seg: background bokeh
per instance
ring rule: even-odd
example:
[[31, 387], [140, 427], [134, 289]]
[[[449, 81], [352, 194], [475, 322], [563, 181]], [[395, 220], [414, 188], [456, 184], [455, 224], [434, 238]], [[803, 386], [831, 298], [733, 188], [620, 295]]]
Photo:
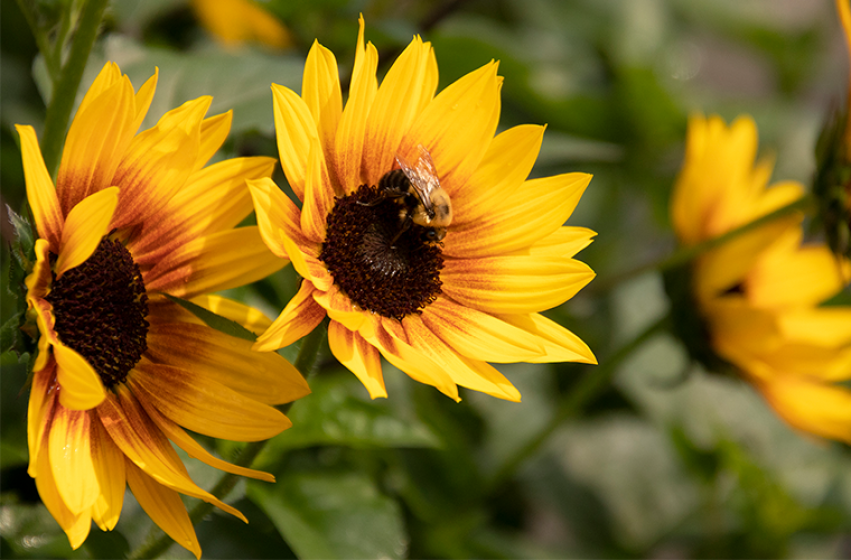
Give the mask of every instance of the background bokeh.
[[[336, 54], [344, 81], [351, 70], [359, 12], [366, 18], [366, 37], [379, 48], [382, 73], [416, 32], [435, 45], [442, 87], [494, 58], [504, 79], [501, 129], [524, 123], [548, 124], [534, 176], [573, 171], [592, 172], [594, 179], [568, 224], [597, 230], [597, 241], [579, 255], [599, 276], [576, 297], [548, 314], [580, 335], [598, 355], [599, 367], [571, 364], [498, 366], [524, 394], [519, 405], [464, 390], [459, 404], [384, 364], [390, 399], [371, 401], [357, 379], [336, 363], [327, 348], [311, 383], [313, 394], [292, 406], [293, 427], [273, 440], [256, 465], [277, 475], [277, 484], [241, 483], [229, 499], [251, 520], [249, 526], [218, 511], [196, 526], [205, 558], [566, 558], [851, 557], [851, 453], [846, 446], [814, 440], [788, 429], [745, 382], [696, 368], [671, 332], [648, 330], [669, 307], [659, 273], [650, 266], [676, 249], [667, 210], [670, 191], [681, 161], [687, 116], [693, 112], [718, 113], [729, 121], [742, 112], [752, 114], [760, 129], [761, 153], [776, 157], [775, 179], [812, 180], [815, 140], [829, 108], [844, 101], [849, 64], [832, 0], [360, 0], [272, 0], [263, 3], [290, 31], [291, 46], [281, 51], [255, 45], [224, 47], [203, 27], [189, 2], [178, 0], [113, 0], [86, 71], [78, 100], [106, 60], [116, 61], [137, 87], [159, 67], [159, 86], [145, 126], [184, 101], [207, 94], [215, 97], [210, 114], [234, 109], [232, 133], [220, 157], [275, 154], [270, 82], [300, 89], [304, 56], [315, 38]], [[42, 505], [26, 469], [26, 368], [10, 351], [0, 357], [0, 557], [114, 558], [138, 547], [153, 525], [128, 493], [120, 524], [111, 534], [94, 530], [82, 549], [75, 551]], [[23, 209], [25, 194], [15, 123], [32, 124], [40, 134], [50, 85], [29, 29], [14, 0], [0, 0], [0, 183], [2, 198], [2, 324], [19, 306], [7, 289], [10, 231], [4, 208]], [[289, 268], [260, 283], [228, 293], [275, 316], [296, 290], [297, 278]], [[594, 386], [582, 381], [613, 370], [615, 380], [586, 401], [575, 390]], [[206, 489], [216, 483], [219, 472], [187, 459], [192, 477]], [[47, 12], [62, 10], [70, 0], [37, 0]], [[238, 445], [204, 440], [227, 458]], [[192, 556], [176, 545], [168, 556]], [[299, 345], [282, 351], [292, 359]]]

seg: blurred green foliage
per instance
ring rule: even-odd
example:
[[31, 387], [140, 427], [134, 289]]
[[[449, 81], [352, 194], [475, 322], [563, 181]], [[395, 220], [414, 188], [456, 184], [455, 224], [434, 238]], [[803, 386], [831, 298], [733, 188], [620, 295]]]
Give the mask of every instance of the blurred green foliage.
[[[441, 87], [494, 58], [504, 78], [501, 129], [526, 122], [549, 125], [534, 176], [581, 170], [596, 175], [569, 224], [592, 228], [600, 235], [580, 256], [600, 277], [551, 316], [580, 335], [598, 355], [601, 367], [571, 364], [499, 366], [524, 394], [519, 405], [464, 391], [458, 404], [385, 364], [389, 400], [371, 402], [362, 386], [325, 351], [311, 382], [314, 394], [292, 406], [293, 428], [273, 440], [255, 464], [277, 476], [277, 483], [243, 482], [229, 498], [250, 520], [249, 526], [216, 511], [196, 526], [206, 558], [282, 558], [847, 557], [851, 548], [851, 455], [844, 446], [809, 440], [787, 428], [745, 383], [691, 366], [679, 341], [661, 332], [617, 363], [613, 385], [567, 420], [553, 425], [558, 409], [582, 379], [594, 375], [622, 347], [667, 312], [669, 306], [658, 272], [623, 279], [620, 274], [667, 255], [675, 245], [668, 218], [668, 198], [680, 161], [688, 113], [718, 113], [730, 120], [742, 111], [752, 114], [760, 127], [762, 148], [777, 155], [775, 178], [810, 182], [818, 129], [832, 104], [841, 103], [848, 67], [831, 2], [803, 0], [496, 0], [407, 0], [269, 0], [266, 4], [294, 34], [292, 50], [274, 53], [255, 47], [227, 52], [207, 35], [184, 0], [113, 0], [84, 76], [77, 103], [106, 59], [116, 61], [137, 87], [159, 67], [159, 85], [145, 127], [174, 106], [200, 95], [214, 96], [211, 114], [234, 109], [233, 129], [221, 157], [276, 154], [269, 83], [280, 83], [299, 91], [304, 57], [315, 38], [336, 54], [345, 81], [352, 65], [359, 12], [366, 18], [366, 35], [381, 52], [380, 74], [417, 32], [435, 45]], [[117, 530], [107, 534], [94, 530], [83, 548], [72, 552], [64, 535], [42, 505], [26, 469], [26, 356], [9, 351], [14, 329], [4, 328], [0, 361], [0, 557], [117, 558], [145, 540], [152, 524], [129, 494]], [[26, 216], [23, 176], [13, 123], [31, 124], [41, 133], [51, 80], [26, 21], [13, 0], [0, 0], [0, 146], [2, 199], [0, 324], [13, 324], [22, 304], [10, 210]], [[275, 316], [295, 292], [298, 280], [291, 268], [228, 294]], [[38, 0], [43, 26], [52, 26], [71, 0]], [[187, 459], [192, 478], [209, 489], [220, 474]], [[204, 440], [228, 459], [241, 445]], [[542, 445], [529, 452], [527, 444], [546, 430]], [[171, 547], [169, 556], [190, 557], [181, 547]], [[281, 351], [294, 360], [299, 344]], [[497, 477], [507, 463], [519, 466]]]

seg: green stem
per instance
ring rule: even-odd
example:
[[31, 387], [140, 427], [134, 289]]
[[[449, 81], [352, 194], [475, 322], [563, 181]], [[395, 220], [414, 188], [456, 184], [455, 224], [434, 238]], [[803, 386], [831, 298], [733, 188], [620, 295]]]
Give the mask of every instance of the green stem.
[[652, 270], [665, 271], [681, 266], [710, 250], [718, 247], [742, 235], [788, 215], [796, 211], [805, 211], [813, 206], [814, 201], [811, 195], [804, 195], [799, 199], [763, 216], [716, 237], [688, 246], [681, 247], [672, 254], [662, 260], [642, 265], [633, 269], [593, 283], [587, 288], [596, 293], [604, 293], [623, 282]]
[[[302, 340], [302, 344], [294, 366], [306, 377], [309, 377], [317, 361], [327, 329], [327, 325], [322, 325], [314, 330]], [[128, 559], [156, 558], [169, 549], [174, 542], [171, 538], [160, 530], [157, 526], [153, 526], [143, 544], [129, 555]], [[263, 449], [269, 440], [247, 443], [234, 462], [237, 466], [246, 467], [250, 466]], [[233, 489], [240, 479], [237, 475], [230, 473], [225, 473], [210, 493], [220, 499], [224, 499]], [[190, 512], [190, 518], [194, 526], [211, 512], [214, 506], [210, 503], [201, 501]], [[290, 402], [276, 408], [286, 414], [294, 403]]]
[[17, 3], [31, 30], [39, 51], [44, 59], [47, 70], [51, 80], [51, 84], [55, 86], [56, 81], [58, 78], [60, 67], [59, 61], [54, 56], [54, 52], [50, 45], [49, 36], [49, 30], [44, 29], [40, 24], [36, 4], [30, 0], [17, 0]]
[[648, 340], [667, 328], [670, 319], [669, 315], [664, 315], [620, 348], [601, 365], [587, 372], [561, 403], [547, 424], [522, 447], [515, 452], [495, 473], [486, 486], [490, 492], [510, 478], [526, 460], [535, 455], [552, 434], [566, 421], [579, 415], [587, 405], [602, 394], [610, 385], [618, 368], [625, 359]]
[[50, 102], [47, 109], [41, 149], [48, 172], [54, 174], [58, 164], [67, 127], [74, 104], [76, 93], [82, 78], [83, 73], [97, 35], [98, 31], [108, 0], [87, 0], [82, 8], [77, 29], [72, 40], [68, 58], [62, 66], [58, 81], [54, 83]]

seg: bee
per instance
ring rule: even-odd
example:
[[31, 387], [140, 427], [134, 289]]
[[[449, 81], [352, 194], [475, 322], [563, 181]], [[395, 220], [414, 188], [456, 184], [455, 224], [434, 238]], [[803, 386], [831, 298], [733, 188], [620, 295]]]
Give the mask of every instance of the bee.
[[380, 192], [379, 197], [367, 204], [373, 206], [389, 199], [400, 205], [399, 217], [400, 221], [400, 228], [391, 242], [391, 246], [413, 223], [426, 228], [425, 237], [428, 242], [437, 243], [445, 237], [446, 229], [451, 223], [453, 214], [449, 196], [442, 187], [436, 172], [434, 163], [427, 149], [423, 145], [418, 145], [419, 155], [414, 165], [410, 165], [402, 156], [396, 155], [396, 161], [399, 167], [385, 174], [380, 180], [378, 185]]

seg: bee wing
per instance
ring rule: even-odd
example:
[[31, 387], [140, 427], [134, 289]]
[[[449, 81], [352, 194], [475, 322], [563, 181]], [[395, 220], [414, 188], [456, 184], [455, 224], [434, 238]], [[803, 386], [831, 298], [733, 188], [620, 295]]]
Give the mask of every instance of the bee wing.
[[396, 155], [397, 162], [409, 180], [417, 195], [423, 205], [431, 215], [433, 212], [433, 205], [430, 196], [432, 192], [441, 188], [439, 179], [432, 159], [429, 152], [421, 143], [418, 147], [419, 155], [413, 167], [400, 155]]

